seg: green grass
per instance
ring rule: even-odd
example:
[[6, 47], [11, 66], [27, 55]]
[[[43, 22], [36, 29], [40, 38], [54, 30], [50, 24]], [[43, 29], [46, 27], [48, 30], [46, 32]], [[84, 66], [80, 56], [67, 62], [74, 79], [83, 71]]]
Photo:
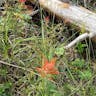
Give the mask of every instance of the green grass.
[[[90, 48], [86, 42], [80, 43], [75, 47], [77, 48], [71, 48], [70, 50], [66, 50], [64, 49], [64, 45], [66, 44], [74, 38], [75, 38], [75, 34], [73, 34], [70, 38], [68, 32], [82, 31], [84, 29], [80, 30], [76, 29], [76, 27], [72, 26], [69, 28], [63, 23], [61, 21], [57, 23], [54, 23], [54, 16], [49, 19], [49, 23], [46, 23], [45, 19], [43, 18], [46, 18], [46, 14], [43, 9], [40, 10], [40, 14], [39, 14], [41, 18], [35, 17], [39, 19], [38, 24], [36, 22], [32, 21], [30, 17], [26, 14], [22, 14], [22, 10], [21, 9], [20, 4], [16, 4], [13, 8], [13, 6], [6, 7], [5, 14], [4, 12], [5, 15], [0, 17], [0, 96], [96, 96], [96, 65], [91, 59], [90, 54]], [[57, 58], [56, 64], [56, 68], [59, 70], [60, 74], [56, 75], [51, 74], [47, 77], [42, 77], [36, 70], [37, 67], [41, 67], [42, 65], [42, 56], [44, 56], [49, 60], [56, 56]], [[86, 52], [85, 56], [84, 56], [83, 52]], [[48, 78], [51, 77], [51, 81], [50, 78]]]

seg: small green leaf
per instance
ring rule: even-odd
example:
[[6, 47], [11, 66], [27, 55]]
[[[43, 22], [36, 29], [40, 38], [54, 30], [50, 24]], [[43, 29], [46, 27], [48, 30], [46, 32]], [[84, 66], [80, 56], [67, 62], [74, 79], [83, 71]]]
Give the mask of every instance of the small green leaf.
[[58, 47], [60, 48], [56, 48], [55, 53], [55, 54], [59, 56], [64, 54], [65, 51], [63, 47]]
[[22, 14], [22, 17], [26, 20], [30, 20], [31, 18], [32, 17], [26, 14]]
[[7, 69], [0, 69], [0, 75], [5, 76], [7, 75]]

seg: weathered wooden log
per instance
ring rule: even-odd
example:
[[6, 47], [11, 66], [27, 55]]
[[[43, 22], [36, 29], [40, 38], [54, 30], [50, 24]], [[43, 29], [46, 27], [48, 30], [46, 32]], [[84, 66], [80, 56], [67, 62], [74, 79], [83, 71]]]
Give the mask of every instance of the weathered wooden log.
[[[69, 48], [71, 47], [78, 42], [83, 40], [88, 37], [91, 38], [96, 37], [96, 14], [90, 11], [83, 7], [79, 6], [71, 5], [67, 3], [65, 3], [59, 0], [38, 0], [40, 4], [43, 8], [45, 8], [51, 12], [57, 15], [58, 16], [59, 16], [64, 19], [67, 19], [69, 22], [78, 26], [81, 28], [83, 27], [86, 31], [87, 32], [83, 34], [78, 37], [66, 46], [65, 47], [65, 48]], [[94, 40], [96, 40], [95, 38]]]

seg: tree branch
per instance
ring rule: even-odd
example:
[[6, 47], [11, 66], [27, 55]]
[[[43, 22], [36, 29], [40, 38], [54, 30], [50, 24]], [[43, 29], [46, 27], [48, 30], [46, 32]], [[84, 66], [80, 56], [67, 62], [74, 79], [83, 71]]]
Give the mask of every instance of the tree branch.
[[57, 15], [58, 16], [62, 17], [61, 18], [66, 20], [66, 19], [70, 21], [68, 22], [75, 24], [75, 25], [80, 27], [81, 28], [86, 28], [84, 29], [90, 33], [85, 33], [81, 35], [74, 40], [69, 44], [66, 46], [64, 47], [69, 48], [71, 47], [78, 42], [83, 40], [88, 37], [91, 38], [95, 37], [96, 35], [96, 14], [90, 11], [83, 7], [79, 6], [71, 5], [67, 3], [62, 2], [59, 0], [38, 0], [40, 4], [43, 8], [45, 8], [49, 11]]

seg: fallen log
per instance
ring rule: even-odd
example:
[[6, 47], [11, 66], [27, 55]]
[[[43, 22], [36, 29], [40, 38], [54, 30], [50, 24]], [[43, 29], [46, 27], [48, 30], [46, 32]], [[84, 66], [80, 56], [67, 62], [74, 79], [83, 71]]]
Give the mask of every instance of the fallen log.
[[70, 23], [75, 24], [75, 25], [80, 27], [81, 28], [83, 27], [86, 31], [86, 33], [82, 34], [70, 43], [69, 44], [64, 47], [66, 48], [70, 48], [76, 44], [76, 43], [81, 41], [85, 39], [86, 38], [95, 38], [94, 41], [95, 39], [95, 43], [96, 41], [96, 14], [90, 11], [85, 8], [80, 6], [72, 5], [71, 4], [62, 2], [62, 0], [38, 0], [39, 4], [44, 8], [46, 8], [46, 9], [54, 14], [55, 14], [63, 19], [67, 19]]

